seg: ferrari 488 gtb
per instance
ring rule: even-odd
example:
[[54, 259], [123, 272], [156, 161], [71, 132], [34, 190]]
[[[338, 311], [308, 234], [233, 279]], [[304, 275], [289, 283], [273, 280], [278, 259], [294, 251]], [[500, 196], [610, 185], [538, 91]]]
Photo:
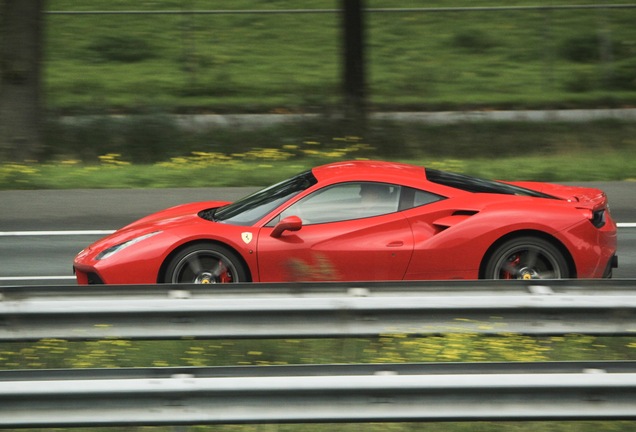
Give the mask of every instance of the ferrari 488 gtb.
[[145, 217], [92, 244], [77, 255], [73, 265], [79, 284], [128, 284], [322, 281], [372, 281], [446, 279], [538, 279], [610, 277], [616, 265], [616, 226], [610, 215], [606, 195], [598, 189], [533, 182], [498, 182], [400, 163], [373, 161], [349, 161], [316, 167], [232, 203], [215, 201], [180, 205]]

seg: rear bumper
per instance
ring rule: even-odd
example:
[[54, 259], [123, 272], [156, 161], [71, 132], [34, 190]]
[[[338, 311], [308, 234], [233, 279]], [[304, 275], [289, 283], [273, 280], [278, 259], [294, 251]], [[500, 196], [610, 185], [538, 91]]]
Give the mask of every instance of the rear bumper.
[[612, 277], [613, 269], [617, 268], [618, 266], [618, 257], [615, 255], [613, 255], [608, 262], [603, 275], [603, 278], [610, 278]]

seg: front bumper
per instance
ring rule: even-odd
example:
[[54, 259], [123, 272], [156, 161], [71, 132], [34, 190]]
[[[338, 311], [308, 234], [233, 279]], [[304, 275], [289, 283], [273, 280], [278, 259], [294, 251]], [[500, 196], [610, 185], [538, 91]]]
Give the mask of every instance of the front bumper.
[[79, 268], [74, 267], [73, 270], [77, 280], [78, 285], [98, 285], [105, 284], [101, 278], [97, 273], [93, 272], [87, 272], [77, 269]]

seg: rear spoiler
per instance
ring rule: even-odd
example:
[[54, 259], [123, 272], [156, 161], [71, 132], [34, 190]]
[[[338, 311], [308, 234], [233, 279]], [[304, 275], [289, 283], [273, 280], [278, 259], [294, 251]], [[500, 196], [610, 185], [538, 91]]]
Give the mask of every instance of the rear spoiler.
[[557, 184], [537, 182], [511, 182], [511, 184], [540, 192], [575, 204], [577, 208], [588, 209], [594, 211], [607, 208], [608, 199], [604, 191], [594, 188], [578, 186], [570, 186]]

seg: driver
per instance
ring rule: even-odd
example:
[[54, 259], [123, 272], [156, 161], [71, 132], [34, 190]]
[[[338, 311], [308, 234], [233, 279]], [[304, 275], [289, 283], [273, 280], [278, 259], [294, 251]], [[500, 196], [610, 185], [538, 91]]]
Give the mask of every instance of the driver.
[[386, 185], [370, 183], [368, 184], [362, 184], [360, 190], [360, 203], [365, 207], [369, 207], [390, 201], [391, 194], [390, 187]]

